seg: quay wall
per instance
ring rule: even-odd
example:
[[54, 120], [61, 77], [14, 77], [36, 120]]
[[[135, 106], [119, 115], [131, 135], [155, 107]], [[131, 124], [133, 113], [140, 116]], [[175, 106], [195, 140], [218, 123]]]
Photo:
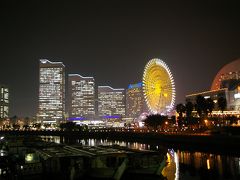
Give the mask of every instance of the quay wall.
[[7, 131], [1, 130], [0, 133], [2, 135], [13, 135], [20, 136], [25, 135], [40, 136], [57, 136], [64, 137], [65, 140], [69, 139], [103, 139], [124, 141], [131, 142], [137, 142], [147, 144], [156, 144], [166, 145], [172, 147], [180, 148], [182, 147], [207, 149], [211, 148], [227, 150], [232, 151], [238, 151], [240, 148], [240, 135], [222, 134], [211, 134], [179, 133], [161, 133], [151, 132], [115, 131], [110, 130], [90, 131], [13, 131], [15, 130]]

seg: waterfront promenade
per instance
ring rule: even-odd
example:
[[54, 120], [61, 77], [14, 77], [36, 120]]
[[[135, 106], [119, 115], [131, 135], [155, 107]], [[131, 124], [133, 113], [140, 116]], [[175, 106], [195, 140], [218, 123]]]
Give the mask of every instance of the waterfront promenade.
[[96, 130], [78, 131], [62, 131], [58, 130], [52, 131], [47, 130], [35, 131], [31, 131], [1, 130], [0, 133], [2, 135], [26, 135], [49, 136], [59, 136], [65, 139], [65, 141], [69, 139], [104, 139], [124, 141], [132, 142], [136, 142], [148, 144], [160, 144], [178, 148], [188, 148], [186, 149], [197, 148], [203, 150], [208, 150], [209, 148], [213, 149], [222, 150], [230, 152], [238, 152], [240, 149], [240, 136], [235, 134], [227, 133], [222, 134], [200, 133], [181, 132], [173, 133], [168, 132], [148, 131], [141, 131], [122, 129], [94, 129]]

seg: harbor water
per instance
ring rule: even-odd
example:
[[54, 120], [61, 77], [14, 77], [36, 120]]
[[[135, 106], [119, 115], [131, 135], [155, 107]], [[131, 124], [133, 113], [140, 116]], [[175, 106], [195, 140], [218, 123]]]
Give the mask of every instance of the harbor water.
[[[224, 150], [216, 152], [212, 152], [210, 148], [209, 151], [205, 152], [198, 151], [197, 149], [193, 150], [189, 150], [175, 149], [169, 146], [164, 148], [168, 148], [167, 155], [167, 163], [165, 167], [162, 172], [163, 176], [170, 180], [214, 180], [234, 180], [240, 179], [240, 153], [238, 149], [235, 150], [231, 153], [225, 153]], [[142, 144], [137, 142], [118, 141], [114, 141], [105, 139], [69, 139], [61, 138], [57, 136], [41, 136], [43, 140], [52, 142], [70, 144], [74, 144], [78, 143], [84, 145], [92, 146], [105, 145], [118, 145], [134, 149], [153, 150], [157, 151], [163, 148], [163, 145]]]

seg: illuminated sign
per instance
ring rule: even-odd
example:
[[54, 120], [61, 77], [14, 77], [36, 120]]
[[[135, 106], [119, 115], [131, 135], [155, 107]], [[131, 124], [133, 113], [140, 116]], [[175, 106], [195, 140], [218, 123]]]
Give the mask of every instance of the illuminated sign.
[[112, 115], [114, 116], [103, 116], [103, 118], [110, 118], [108, 119], [113, 118], [120, 118], [122, 116], [114, 115], [116, 116]]
[[142, 86], [143, 83], [141, 81], [140, 83], [134, 84], [130, 84], [128, 87], [128, 89], [137, 88], [143, 87]]
[[71, 121], [80, 120], [86, 120], [86, 118], [84, 117], [75, 117], [71, 118], [69, 118], [67, 119]]

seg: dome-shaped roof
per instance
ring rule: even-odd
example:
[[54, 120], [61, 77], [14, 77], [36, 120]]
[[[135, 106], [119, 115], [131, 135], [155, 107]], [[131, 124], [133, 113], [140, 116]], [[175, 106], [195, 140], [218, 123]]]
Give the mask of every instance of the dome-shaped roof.
[[222, 75], [229, 74], [229, 72], [240, 72], [240, 58], [226, 65], [222, 68], [221, 69], [217, 74], [215, 77], [211, 87], [211, 90], [216, 90], [220, 89], [221, 77]]

